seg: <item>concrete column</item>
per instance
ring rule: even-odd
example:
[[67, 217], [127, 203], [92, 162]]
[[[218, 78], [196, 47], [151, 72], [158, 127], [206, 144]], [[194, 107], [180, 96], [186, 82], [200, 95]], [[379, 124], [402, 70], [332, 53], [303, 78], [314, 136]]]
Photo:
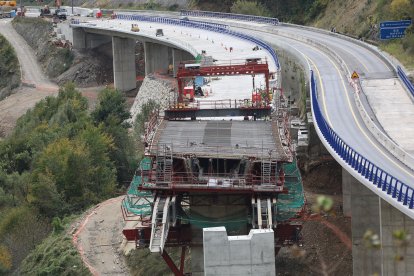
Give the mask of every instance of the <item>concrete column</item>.
[[[414, 275], [414, 241], [410, 242], [407, 247], [398, 247], [396, 241], [393, 237], [393, 232], [397, 230], [404, 230], [409, 234], [414, 235], [414, 221], [410, 218], [383, 200], [350, 175], [345, 171], [343, 171], [343, 178], [348, 182], [344, 186], [350, 193], [350, 203], [352, 218], [352, 236], [353, 246], [352, 250], [353, 260], [353, 275], [356, 276], [374, 275], [376, 273], [379, 275]], [[381, 243], [381, 248], [378, 249], [368, 248], [364, 245], [363, 235], [369, 229], [378, 235]], [[403, 256], [404, 260], [396, 263], [395, 258], [397, 253]]]
[[183, 61], [190, 61], [196, 59], [192, 55], [185, 51], [177, 49], [172, 49], [172, 63], [174, 67], [174, 71], [173, 73], [175, 77], [178, 67], [179, 63]]
[[[204, 217], [212, 219], [216, 219], [228, 217], [234, 217], [239, 216], [243, 219], [248, 212], [248, 208], [245, 204], [244, 198], [239, 196], [225, 195], [221, 195], [219, 196], [191, 196], [190, 199], [191, 211]], [[204, 263], [203, 246], [195, 246], [191, 248], [191, 269], [192, 275], [197, 276], [205, 275], [204, 268]], [[192, 234], [192, 242], [201, 245], [203, 242], [203, 232], [202, 225], [193, 224], [191, 232]], [[247, 225], [232, 227], [234, 228], [228, 227], [227, 231], [233, 235], [241, 235], [248, 234], [247, 226]]]
[[351, 186], [353, 185], [357, 185], [358, 183], [356, 179], [343, 168], [342, 169], [342, 185], [343, 205], [343, 215], [346, 216], [351, 216]]
[[206, 276], [224, 275], [264, 275], [269, 276], [276, 275], [275, 263], [274, 234], [273, 230], [267, 229], [251, 229], [249, 235], [241, 236], [227, 236], [225, 227], [203, 228], [204, 262], [204, 270]]
[[73, 36], [73, 48], [76, 49], [85, 49], [86, 47], [86, 33], [83, 28], [72, 28]]
[[121, 91], [128, 91], [136, 88], [136, 77], [135, 54], [135, 39], [112, 37], [113, 49], [113, 60], [114, 80], [114, 84], [115, 88]]
[[[414, 242], [412, 239], [407, 247], [397, 247], [396, 241], [393, 237], [393, 232], [397, 230], [404, 230], [414, 238], [414, 220], [410, 218], [383, 200], [381, 200], [381, 232], [383, 273], [381, 275], [414, 275]], [[395, 258], [398, 253], [405, 258], [400, 262], [396, 262]]]
[[96, 34], [92, 34], [88, 33], [86, 37], [86, 48], [92, 49], [100, 46], [107, 43], [111, 42], [112, 40], [111, 36], [102, 35]]
[[[367, 248], [364, 243], [363, 237], [367, 230], [370, 230], [379, 235], [381, 234], [380, 219], [380, 198], [350, 175], [345, 177], [350, 181], [346, 184], [350, 187], [351, 196], [350, 196], [352, 220], [351, 218], [352, 240], [353, 244], [352, 248], [353, 262], [353, 275], [355, 276], [362, 275], [360, 276], [373, 275], [381, 272], [381, 251], [375, 249]], [[346, 173], [343, 170], [343, 175]]]
[[144, 42], [145, 60], [145, 75], [156, 72], [165, 73], [168, 71], [168, 65], [172, 63], [172, 58], [170, 61], [171, 54], [168, 54], [172, 51], [170, 47], [160, 44], [148, 42]]

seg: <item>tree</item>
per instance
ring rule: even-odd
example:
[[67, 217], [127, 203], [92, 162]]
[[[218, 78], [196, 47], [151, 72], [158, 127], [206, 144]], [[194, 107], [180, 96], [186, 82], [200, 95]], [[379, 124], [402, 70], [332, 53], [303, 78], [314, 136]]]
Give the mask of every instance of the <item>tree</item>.
[[130, 127], [126, 120], [131, 117], [130, 113], [127, 110], [126, 102], [124, 98], [119, 91], [109, 88], [105, 88], [100, 94], [98, 98], [99, 102], [95, 109], [92, 113], [92, 117], [96, 124], [103, 122], [107, 124], [108, 120], [115, 119], [121, 124], [125, 127]]
[[391, 7], [391, 11], [393, 18], [397, 20], [406, 19], [410, 19], [414, 14], [414, 1], [410, 0], [392, 0], [390, 7]]
[[99, 96], [99, 103], [91, 115], [96, 125], [100, 125], [104, 131], [113, 139], [113, 146], [110, 152], [110, 157], [114, 162], [116, 167], [118, 183], [128, 182], [131, 178], [134, 170], [137, 164], [135, 150], [131, 138], [128, 134], [128, 130], [131, 126], [126, 120], [130, 118], [130, 114], [127, 108], [125, 99], [119, 91], [107, 88], [102, 91]]

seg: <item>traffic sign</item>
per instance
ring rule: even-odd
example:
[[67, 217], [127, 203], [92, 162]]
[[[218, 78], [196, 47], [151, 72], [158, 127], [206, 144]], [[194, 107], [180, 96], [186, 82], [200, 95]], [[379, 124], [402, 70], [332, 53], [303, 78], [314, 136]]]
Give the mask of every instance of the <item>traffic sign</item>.
[[410, 26], [413, 22], [410, 20], [402, 20], [400, 21], [388, 21], [380, 22], [380, 39], [382, 40], [400, 38], [404, 37], [406, 28]]
[[380, 39], [384, 40], [389, 39], [401, 38], [405, 36], [405, 33], [406, 27], [401, 27], [397, 28], [392, 28], [380, 29]]
[[409, 27], [411, 25], [412, 21], [410, 20], [403, 20], [399, 21], [388, 21], [380, 22], [380, 28], [392, 28], [405, 27]]
[[358, 79], [359, 77], [358, 73], [355, 71], [354, 71], [351, 76], [352, 79]]

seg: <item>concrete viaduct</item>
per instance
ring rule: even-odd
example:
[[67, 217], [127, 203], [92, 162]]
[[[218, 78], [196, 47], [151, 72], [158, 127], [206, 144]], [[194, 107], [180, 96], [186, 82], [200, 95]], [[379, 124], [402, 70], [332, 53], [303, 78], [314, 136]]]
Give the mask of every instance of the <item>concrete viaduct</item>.
[[[376, 273], [383, 275], [414, 275], [414, 246], [412, 242], [407, 248], [403, 265], [394, 267], [392, 230], [402, 229], [414, 235], [414, 220], [413, 201], [414, 173], [410, 157], [414, 152], [413, 145], [406, 142], [402, 136], [392, 132], [393, 126], [398, 125], [412, 141], [414, 128], [401, 124], [408, 115], [398, 108], [398, 101], [404, 102], [409, 110], [413, 110], [412, 95], [402, 80], [397, 78], [400, 69], [374, 47], [352, 39], [320, 30], [283, 24], [276, 26], [261, 22], [247, 22], [235, 19], [220, 19], [198, 14], [192, 16], [204, 16], [203, 20], [228, 24], [234, 29], [257, 37], [269, 44], [283, 48], [292, 53], [307, 71], [312, 99], [313, 115], [314, 124], [321, 141], [332, 155], [343, 167], [343, 181], [344, 213], [352, 216], [353, 262], [354, 275], [370, 275]], [[192, 59], [197, 53], [184, 35], [181, 39], [167, 40], [168, 35], [159, 38], [141, 33], [133, 33], [117, 27], [121, 20], [113, 20], [112, 23], [73, 24], [73, 46], [78, 49], [93, 48], [112, 41], [115, 87], [122, 91], [127, 91], [135, 88], [135, 66], [134, 47], [136, 39], [145, 43], [145, 74], [166, 69], [170, 63], [176, 66], [179, 61]], [[380, 249], [367, 252], [363, 245], [363, 234], [369, 228], [378, 234], [382, 245]], [[360, 75], [359, 84], [349, 85], [352, 71], [358, 71]], [[392, 109], [395, 120], [390, 122], [381, 113]], [[379, 99], [378, 93], [384, 89], [390, 93]], [[366, 99], [358, 98], [362, 90], [366, 95]], [[213, 51], [213, 56], [224, 56]], [[225, 51], [224, 58], [230, 54]]]
[[145, 60], [145, 75], [160, 71], [167, 71], [169, 64], [174, 65], [174, 74], [180, 61], [191, 60], [195, 59], [194, 53], [190, 53], [191, 50], [180, 45], [175, 44], [166, 40], [152, 38], [139, 33], [135, 34], [113, 30], [98, 29], [86, 26], [79, 28], [73, 27], [73, 47], [76, 49], [92, 49], [110, 42], [112, 43], [114, 82], [115, 87], [121, 91], [128, 91], [136, 88], [135, 43], [138, 40], [144, 44]]

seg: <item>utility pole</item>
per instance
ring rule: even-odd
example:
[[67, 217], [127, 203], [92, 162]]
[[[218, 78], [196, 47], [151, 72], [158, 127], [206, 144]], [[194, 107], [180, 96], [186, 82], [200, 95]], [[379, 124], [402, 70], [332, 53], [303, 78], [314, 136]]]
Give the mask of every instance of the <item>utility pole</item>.
[[72, 17], [74, 14], [74, 9], [73, 0], [71, 1], [72, 11]]

